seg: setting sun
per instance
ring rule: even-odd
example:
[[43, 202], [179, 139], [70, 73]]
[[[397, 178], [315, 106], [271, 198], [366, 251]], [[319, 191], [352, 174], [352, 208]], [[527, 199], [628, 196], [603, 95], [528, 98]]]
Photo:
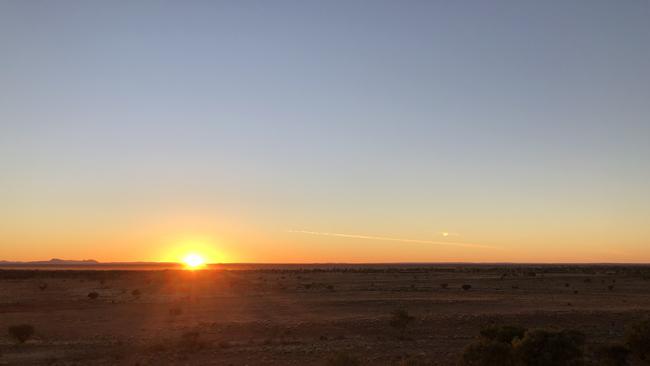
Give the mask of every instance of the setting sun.
[[190, 269], [196, 269], [204, 266], [205, 265], [205, 261], [203, 257], [197, 254], [193, 253], [190, 254], [189, 254], [183, 259], [183, 263]]

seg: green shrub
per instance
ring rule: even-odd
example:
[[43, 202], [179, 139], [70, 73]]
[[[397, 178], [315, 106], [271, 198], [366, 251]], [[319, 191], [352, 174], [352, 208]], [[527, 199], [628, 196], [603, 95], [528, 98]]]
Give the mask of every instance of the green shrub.
[[505, 343], [510, 343], [514, 340], [523, 338], [526, 331], [526, 329], [521, 327], [513, 326], [499, 326], [493, 325], [485, 328], [480, 331], [481, 336], [486, 339], [491, 341], [495, 341]]
[[471, 344], [465, 348], [459, 363], [462, 366], [513, 366], [514, 362], [511, 345], [501, 342], [486, 340], [482, 340]]
[[8, 331], [9, 335], [20, 343], [24, 343], [33, 336], [35, 331], [33, 326], [28, 324], [22, 324], [18, 325], [8, 326]]
[[359, 358], [355, 356], [345, 352], [340, 352], [328, 359], [327, 366], [360, 366], [361, 362]]
[[523, 338], [513, 342], [515, 358], [518, 364], [529, 366], [574, 366], [583, 364], [583, 349], [585, 338], [583, 334], [577, 331], [568, 330], [554, 331], [538, 329], [527, 331]]
[[636, 323], [626, 331], [626, 342], [631, 352], [642, 360], [650, 360], [650, 319]]
[[602, 345], [596, 348], [594, 353], [598, 362], [598, 366], [625, 366], [629, 365], [628, 358], [630, 351], [625, 345], [621, 344], [605, 344], [607, 345]]

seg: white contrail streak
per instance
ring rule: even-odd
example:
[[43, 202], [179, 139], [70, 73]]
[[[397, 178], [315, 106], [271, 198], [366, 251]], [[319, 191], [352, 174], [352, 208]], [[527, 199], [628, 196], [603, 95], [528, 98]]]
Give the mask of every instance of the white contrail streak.
[[320, 232], [301, 230], [289, 230], [290, 233], [297, 233], [313, 235], [326, 236], [360, 239], [370, 240], [387, 241], [411, 243], [428, 244], [444, 246], [449, 246], [473, 248], [499, 250], [504, 249], [500, 247], [470, 243], [423, 240], [402, 238], [386, 237], [363, 235], [338, 233]]

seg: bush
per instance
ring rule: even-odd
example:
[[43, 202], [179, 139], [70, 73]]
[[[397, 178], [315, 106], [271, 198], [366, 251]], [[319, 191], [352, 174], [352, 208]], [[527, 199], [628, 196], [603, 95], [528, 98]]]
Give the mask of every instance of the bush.
[[391, 318], [389, 322], [390, 326], [396, 329], [400, 332], [400, 337], [403, 337], [407, 327], [415, 318], [408, 313], [405, 309], [397, 309], [391, 313]]
[[443, 289], [448, 289], [448, 283], [444, 283], [440, 284], [440, 287]]
[[462, 284], [462, 289], [466, 291], [470, 290], [472, 287], [472, 286], [468, 284], [464, 284], [463, 286]]
[[9, 335], [20, 343], [24, 343], [33, 336], [35, 331], [33, 326], [28, 324], [22, 324], [18, 325], [8, 326], [8, 331]]
[[523, 338], [513, 342], [515, 359], [521, 364], [529, 366], [571, 366], [583, 364], [583, 349], [585, 338], [583, 334], [579, 332], [570, 330], [556, 331], [542, 330], [540, 329], [527, 331]]
[[459, 363], [462, 366], [510, 366], [514, 365], [514, 361], [512, 353], [512, 347], [508, 344], [501, 342], [487, 340], [483, 340], [471, 344], [465, 348]]
[[361, 362], [358, 357], [355, 356], [348, 353], [343, 352], [339, 352], [339, 353], [332, 357], [328, 359], [327, 366], [360, 366]]
[[485, 328], [480, 331], [481, 336], [487, 340], [510, 344], [510, 343], [516, 339], [523, 339], [526, 329], [521, 327], [513, 326], [499, 326], [493, 325]]
[[39, 285], [39, 289], [42, 291], [45, 291], [43, 290], [47, 289], [48, 285], [45, 283], [43, 283]]
[[197, 331], [192, 331], [182, 334], [181, 339], [179, 344], [180, 348], [187, 351], [198, 350], [203, 348], [203, 344], [199, 340], [201, 334]]
[[100, 295], [96, 292], [91, 292], [87, 295], [89, 299], [94, 300], [98, 298], [99, 296]]
[[169, 310], [169, 314], [172, 316], [178, 316], [182, 314], [183, 312], [182, 308], [174, 307], [176, 308], [172, 308]]
[[627, 361], [630, 351], [625, 345], [619, 344], [608, 344], [606, 345], [602, 345], [596, 349], [594, 353], [596, 357], [599, 362], [598, 365], [605, 366], [628, 366], [628, 361]]
[[138, 289], [136, 289], [131, 292], [132, 296], [137, 297], [139, 297], [141, 295], [141, 291]]
[[626, 342], [631, 352], [642, 360], [650, 360], [650, 319], [642, 321], [631, 326], [626, 333]]

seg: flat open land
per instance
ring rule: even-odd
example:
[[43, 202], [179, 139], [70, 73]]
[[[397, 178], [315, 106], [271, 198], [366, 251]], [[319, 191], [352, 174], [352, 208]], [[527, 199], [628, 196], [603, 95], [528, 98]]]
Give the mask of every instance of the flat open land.
[[[357, 356], [364, 365], [454, 365], [467, 344], [477, 338], [480, 329], [491, 324], [509, 324], [527, 327], [568, 328], [583, 331], [588, 345], [621, 340], [627, 325], [650, 316], [650, 266], [546, 265], [542, 266], [488, 265], [418, 265], [324, 266], [265, 266], [237, 269], [226, 267], [201, 271], [167, 270], [0, 270], [0, 365], [326, 365], [329, 357], [341, 352]], [[34, 336], [24, 344], [18, 344], [8, 335], [7, 328], [16, 324], [32, 324], [35, 330]], [[403, 334], [390, 326], [391, 311], [402, 308], [415, 318]], [[461, 289], [466, 283], [471, 289]]]

